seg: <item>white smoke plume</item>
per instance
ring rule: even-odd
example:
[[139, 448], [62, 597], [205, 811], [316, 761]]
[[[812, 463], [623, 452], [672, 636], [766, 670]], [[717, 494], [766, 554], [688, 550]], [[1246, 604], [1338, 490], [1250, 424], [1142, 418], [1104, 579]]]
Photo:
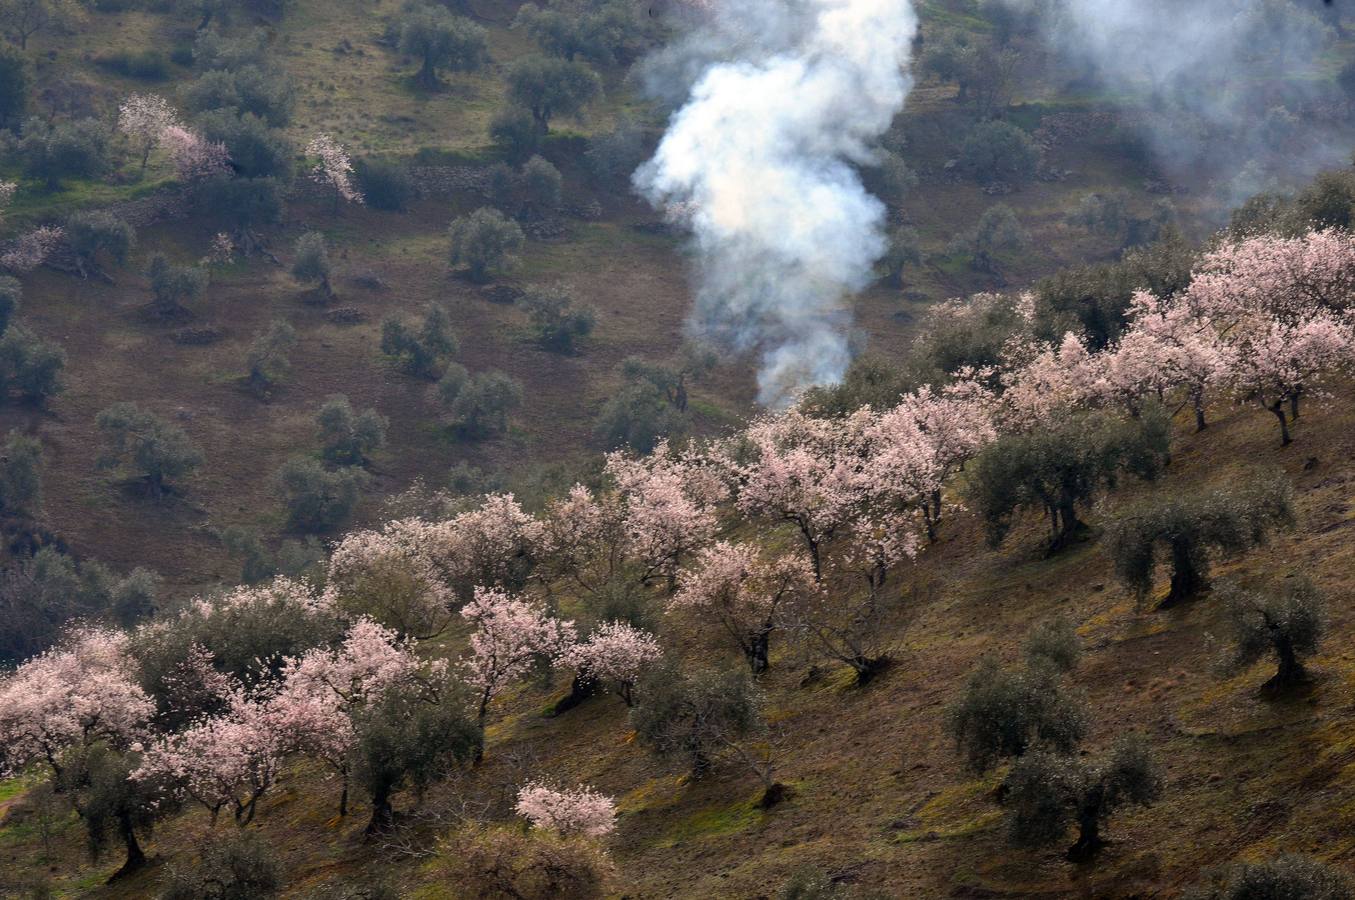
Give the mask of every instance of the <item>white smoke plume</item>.
[[713, 0], [694, 33], [667, 53], [666, 66], [691, 85], [684, 104], [674, 115], [654, 157], [637, 171], [633, 180], [641, 193], [691, 229], [697, 257], [698, 292], [691, 327], [700, 335], [740, 350], [760, 352], [759, 401], [772, 407], [787, 403], [808, 386], [839, 381], [849, 362], [847, 296], [869, 284], [873, 265], [885, 250], [884, 206], [864, 189], [854, 166], [872, 160], [871, 144], [887, 131], [913, 84], [907, 68], [918, 21], [910, 0]]

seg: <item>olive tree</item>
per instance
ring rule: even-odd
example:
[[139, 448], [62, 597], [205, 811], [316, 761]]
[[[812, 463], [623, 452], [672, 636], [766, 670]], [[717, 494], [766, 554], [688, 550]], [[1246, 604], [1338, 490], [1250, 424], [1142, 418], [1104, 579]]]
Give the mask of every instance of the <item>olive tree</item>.
[[975, 126], [966, 136], [960, 149], [959, 162], [960, 168], [981, 182], [1007, 182], [1019, 184], [1028, 181], [1034, 176], [1039, 160], [1039, 151], [1027, 133], [1014, 125], [1000, 121], [988, 121]]
[[0, 276], [0, 335], [4, 334], [16, 314], [22, 302], [22, 286], [18, 279], [7, 276]]
[[210, 278], [208, 270], [199, 266], [181, 266], [173, 264], [163, 253], [156, 253], [151, 258], [146, 271], [153, 295], [152, 312], [162, 316], [170, 316], [182, 311], [185, 303], [196, 299], [204, 293], [209, 283]]
[[516, 264], [518, 254], [526, 240], [519, 225], [492, 207], [484, 207], [468, 215], [455, 219], [449, 227], [450, 249], [450, 262], [453, 266], [462, 265], [467, 266], [469, 277], [476, 282], [486, 282], [492, 276], [504, 273]]
[[1013, 434], [998, 439], [977, 456], [970, 467], [967, 495], [985, 522], [990, 543], [998, 547], [1010, 529], [1015, 511], [1030, 507], [1041, 508], [1049, 520], [1051, 552], [1066, 545], [1085, 529], [1078, 510], [1088, 505], [1103, 488], [1112, 487], [1127, 473], [1147, 479], [1155, 478], [1166, 464], [1170, 438], [1169, 424], [1161, 415], [1146, 415], [1138, 419], [1122, 420], [1107, 414], [1076, 415], [1023, 434]]
[[1085, 701], [1062, 684], [1057, 667], [1034, 660], [1025, 669], [1013, 671], [1002, 669], [994, 659], [983, 660], [971, 676], [960, 696], [947, 710], [947, 727], [968, 768], [977, 773], [986, 772], [1003, 759], [1022, 756], [1034, 748], [1043, 748], [1062, 754], [1072, 753], [1084, 736], [1087, 728]]
[[275, 178], [285, 182], [291, 177], [296, 155], [295, 149], [279, 129], [271, 127], [268, 122], [252, 113], [239, 114], [235, 109], [218, 109], [197, 116], [196, 125], [201, 131], [201, 136], [209, 142], [224, 144], [229, 154], [230, 167], [239, 176], [245, 178]]
[[326, 460], [344, 465], [362, 464], [366, 462], [370, 454], [381, 448], [385, 443], [388, 420], [374, 409], [355, 410], [347, 397], [343, 395], [335, 395], [328, 398], [317, 413], [316, 423], [323, 454]]
[[19, 125], [27, 108], [31, 83], [31, 77], [24, 55], [10, 47], [0, 47], [0, 127], [11, 129]]
[[547, 160], [539, 156], [533, 156], [524, 164], [520, 174], [521, 187], [527, 209], [537, 214], [558, 210], [562, 203], [563, 178], [558, 169]]
[[99, 468], [114, 468], [125, 465], [138, 475], [153, 496], [160, 497], [173, 491], [172, 482], [190, 474], [203, 463], [202, 452], [182, 429], [131, 402], [122, 402], [104, 409], [96, 418], [96, 424], [104, 438], [105, 451], [98, 460]]
[[276, 223], [280, 220], [284, 209], [282, 183], [275, 177], [218, 177], [205, 182], [197, 192], [198, 206], [203, 213], [224, 221], [231, 230], [236, 245], [246, 255], [262, 248], [263, 244], [255, 229]]
[[1026, 246], [1029, 239], [1012, 208], [1006, 204], [998, 203], [986, 209], [972, 231], [959, 237], [952, 245], [953, 249], [968, 254], [975, 269], [996, 274], [999, 269], [998, 261], [1004, 255], [1018, 251]]
[[598, 443], [608, 450], [627, 448], [638, 454], [648, 454], [661, 440], [684, 433], [688, 425], [688, 419], [684, 411], [671, 404], [663, 392], [649, 380], [637, 380], [616, 391], [602, 406], [594, 422], [593, 432]]
[[276, 482], [281, 492], [289, 527], [301, 532], [320, 533], [332, 530], [349, 519], [358, 503], [367, 480], [364, 472], [351, 466], [331, 472], [313, 458], [293, 457], [283, 464], [276, 475]]
[[571, 354], [576, 351], [580, 340], [592, 333], [596, 320], [596, 314], [591, 306], [577, 304], [573, 296], [562, 286], [550, 287], [535, 287], [528, 290], [521, 301], [532, 323], [539, 343], [544, 349], [563, 354]]
[[417, 327], [396, 318], [386, 318], [382, 324], [381, 351], [396, 361], [409, 374], [424, 378], [437, 377], [441, 363], [458, 352], [458, 342], [451, 328], [450, 317], [442, 304], [430, 303], [421, 322]]
[[25, 403], [40, 404], [63, 389], [61, 374], [66, 362], [65, 352], [55, 343], [45, 341], [26, 328], [17, 325], [9, 328], [0, 337], [0, 397], [14, 396]]
[[687, 765], [692, 779], [701, 778], [710, 772], [719, 754], [736, 747], [741, 739], [755, 733], [763, 727], [759, 695], [751, 677], [744, 671], [708, 671], [684, 672], [669, 662], [653, 667], [637, 684], [630, 718], [639, 740], [661, 755], [680, 759]]
[[1066, 853], [1075, 862], [1090, 859], [1103, 845], [1101, 827], [1116, 811], [1129, 804], [1150, 805], [1161, 796], [1163, 778], [1159, 767], [1141, 740], [1123, 738], [1106, 757], [1092, 761], [1037, 750], [1023, 756], [1013, 766], [1004, 783], [1007, 798], [1009, 839], [1018, 846], [1045, 846], [1060, 841], [1074, 824], [1078, 829], [1078, 838]]
[[1047, 665], [1060, 672], [1068, 672], [1076, 668], [1082, 648], [1080, 639], [1072, 621], [1065, 616], [1059, 615], [1038, 623], [1028, 634], [1023, 650], [1028, 663], [1033, 667]]
[[197, 860], [191, 865], [175, 865], [169, 868], [164, 878], [164, 888], [159, 900], [198, 900], [209, 897], [221, 900], [269, 900], [280, 895], [285, 882], [283, 866], [268, 842], [258, 833], [243, 829], [238, 829], [206, 844]]
[[1325, 603], [1315, 586], [1305, 578], [1286, 579], [1277, 589], [1251, 592], [1232, 585], [1227, 592], [1227, 621], [1231, 631], [1232, 653], [1228, 668], [1232, 671], [1241, 671], [1269, 655], [1275, 659], [1278, 669], [1263, 687], [1264, 691], [1278, 693], [1309, 681], [1309, 677], [1302, 660], [1317, 653], [1326, 628]]
[[129, 875], [146, 865], [146, 857], [138, 839], [149, 834], [158, 819], [174, 811], [176, 805], [161, 779], [135, 779], [130, 776], [140, 763], [137, 754], [102, 742], [84, 744], [62, 760], [62, 767], [56, 782], [57, 791], [69, 799], [84, 825], [91, 855], [97, 861], [110, 842], [121, 843], [126, 858], [112, 878]]
[[0, 453], [0, 512], [7, 516], [32, 517], [39, 511], [42, 501], [42, 482], [43, 452], [40, 440], [15, 430], [10, 431]]
[[889, 245], [881, 261], [885, 274], [885, 280], [891, 287], [902, 287], [904, 271], [910, 266], [920, 266], [925, 259], [921, 246], [920, 237], [916, 229], [910, 226], [899, 226], [889, 233]]
[[284, 378], [290, 371], [289, 353], [295, 348], [298, 339], [294, 328], [284, 320], [275, 320], [250, 346], [247, 356], [248, 374], [247, 378], [250, 388], [259, 394], [264, 394]]
[[1132, 506], [1121, 513], [1107, 526], [1108, 543], [1118, 576], [1142, 598], [1151, 590], [1158, 565], [1159, 548], [1167, 553], [1171, 570], [1171, 588], [1162, 605], [1170, 606], [1196, 596], [1209, 588], [1209, 565], [1212, 556], [1235, 557], [1264, 543], [1271, 531], [1293, 523], [1292, 494], [1287, 478], [1277, 474], [1236, 490], [1210, 489], [1164, 494]]
[[86, 278], [91, 274], [106, 278], [99, 265], [99, 258], [102, 253], [120, 265], [124, 263], [135, 242], [135, 230], [128, 222], [110, 213], [101, 211], [78, 212], [69, 217], [66, 224], [66, 235], [81, 276]]
[[503, 148], [508, 158], [514, 162], [521, 162], [532, 156], [540, 145], [542, 136], [531, 113], [527, 110], [515, 106], [511, 106], [497, 112], [489, 124], [489, 134], [495, 144]]
[[1355, 885], [1348, 874], [1341, 869], [1310, 857], [1296, 854], [1283, 854], [1260, 862], [1239, 862], [1209, 873], [1204, 881], [1186, 892], [1185, 900], [1355, 900]]
[[[223, 57], [238, 56], [244, 51], [225, 51], [220, 54], [200, 54], [196, 51], [209, 49], [200, 38], [194, 54], [209, 68], [185, 86], [182, 95], [184, 108], [193, 115], [223, 110], [232, 115], [248, 114], [259, 119], [270, 128], [284, 128], [290, 123], [296, 100], [295, 84], [287, 73], [260, 57], [251, 62]], [[218, 55], [224, 58], [210, 59], [211, 55]]]
[[447, 411], [452, 424], [459, 434], [470, 440], [480, 440], [503, 434], [508, 429], [508, 415], [522, 403], [523, 391], [521, 383], [502, 372], [492, 371], [476, 374], [465, 379], [458, 389], [453, 390], [451, 383], [439, 383], [441, 399], [448, 404]]
[[317, 232], [308, 232], [297, 239], [295, 247], [295, 257], [291, 270], [293, 277], [302, 283], [317, 284], [326, 299], [332, 299], [335, 295], [331, 282], [333, 267], [328, 251], [327, 243], [323, 235]]
[[18, 151], [27, 174], [44, 182], [48, 191], [58, 191], [63, 179], [70, 177], [92, 177], [101, 173], [107, 164], [107, 143], [106, 130], [94, 119], [50, 123], [39, 118], [31, 118], [24, 123], [22, 139], [18, 142]]
[[508, 75], [508, 92], [510, 99], [530, 112], [539, 133], [546, 135], [553, 117], [577, 115], [601, 93], [601, 81], [598, 75], [586, 65], [580, 62], [541, 56], [532, 56], [521, 60], [513, 66]]
[[415, 685], [387, 690], [382, 697], [359, 710], [354, 717], [356, 740], [351, 767], [356, 783], [367, 790], [373, 811], [366, 830], [370, 835], [388, 830], [394, 824], [393, 795], [410, 787], [420, 794], [457, 767], [473, 761], [483, 745], [483, 736], [463, 693], [446, 684], [433, 687]]
[[420, 85], [430, 89], [438, 87], [438, 71], [472, 72], [482, 68], [489, 60], [486, 31], [468, 19], [454, 15], [445, 6], [429, 5], [415, 5], [404, 14], [399, 23], [399, 44], [401, 51], [420, 60], [420, 68], [416, 78]]

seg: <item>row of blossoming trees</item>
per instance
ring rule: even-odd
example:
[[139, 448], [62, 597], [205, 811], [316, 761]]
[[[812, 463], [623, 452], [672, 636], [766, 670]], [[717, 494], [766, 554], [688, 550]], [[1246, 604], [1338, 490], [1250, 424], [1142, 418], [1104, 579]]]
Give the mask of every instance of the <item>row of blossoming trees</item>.
[[[1201, 257], [1189, 289], [1175, 297], [1136, 296], [1123, 338], [1094, 353], [1074, 334], [1049, 346], [1021, 336], [1010, 340], [1000, 367], [954, 371], [945, 384], [912, 391], [887, 410], [866, 408], [833, 420], [793, 410], [760, 418], [732, 437], [682, 450], [663, 444], [648, 458], [609, 454], [601, 487], [577, 486], [534, 516], [508, 495], [493, 495], [450, 519], [404, 519], [348, 535], [334, 547], [322, 585], [284, 580], [203, 597], [128, 634], [87, 626], [0, 681], [0, 744], [8, 771], [46, 771], [84, 817], [93, 838], [120, 837], [132, 869], [143, 859], [137, 836], [178, 803], [190, 802], [248, 823], [291, 759], [311, 758], [336, 776], [336, 809], [346, 814], [351, 787], [360, 786], [371, 808], [369, 831], [391, 828], [399, 793], [422, 791], [457, 765], [472, 765], [484, 755], [484, 728], [505, 691], [542, 671], [560, 670], [572, 684], [560, 712], [607, 687], [636, 708], [633, 721], [657, 748], [682, 751], [701, 775], [720, 751], [733, 750], [775, 788], [763, 758], [749, 753], [741, 739], [756, 730], [756, 691], [740, 710], [693, 693], [665, 701], [663, 720], [641, 712], [676, 676], [662, 621], [709, 630], [758, 675], [792, 644], [847, 667], [861, 683], [887, 665], [904, 599], [890, 579], [946, 527], [956, 473], [994, 442], [1039, 432], [1089, 408], [1133, 422], [1154, 407], [1189, 409], [1202, 429], [1212, 409], [1229, 400], [1254, 402], [1277, 417], [1286, 444], [1303, 400], [1326, 397], [1327, 383], [1351, 361], [1355, 242], [1344, 232], [1322, 231], [1295, 238], [1262, 236], [1223, 245]], [[546, 780], [523, 785], [516, 810], [538, 826], [599, 836], [612, 828], [612, 801], [587, 789], [559, 790]], [[468, 634], [459, 658], [441, 658], [428, 642]]]

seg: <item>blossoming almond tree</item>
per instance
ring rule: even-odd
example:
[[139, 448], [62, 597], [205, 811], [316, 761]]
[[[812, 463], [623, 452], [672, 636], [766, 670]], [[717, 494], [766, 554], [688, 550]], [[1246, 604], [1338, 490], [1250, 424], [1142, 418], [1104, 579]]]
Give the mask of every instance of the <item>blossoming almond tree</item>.
[[579, 834], [596, 838], [605, 836], [615, 830], [616, 810], [614, 800], [582, 785], [574, 789], [559, 789], [541, 781], [533, 781], [522, 786], [518, 792], [515, 812], [537, 828], [553, 830], [563, 835]]
[[227, 175], [230, 171], [230, 156], [224, 144], [211, 142], [178, 124], [168, 125], [161, 133], [159, 140], [168, 152], [180, 181], [186, 184], [192, 184], [213, 178]]
[[1345, 232], [1330, 229], [1313, 231], [1298, 237], [1288, 238], [1275, 235], [1261, 235], [1221, 245], [1199, 261], [1183, 300], [1198, 312], [1213, 318], [1223, 331], [1230, 331], [1236, 321], [1253, 317], [1272, 318], [1291, 324], [1320, 312], [1339, 314], [1351, 308], [1355, 294], [1355, 238]]
[[285, 748], [282, 732], [266, 701], [237, 690], [230, 699], [229, 708], [225, 713], [200, 720], [180, 732], [160, 738], [145, 750], [140, 767], [131, 775], [135, 779], [149, 780], [162, 779], [182, 795], [192, 799], [208, 810], [214, 825], [221, 809], [230, 806], [237, 824], [244, 826], [253, 820], [258, 802], [275, 781]]
[[13, 772], [37, 761], [46, 764], [55, 776], [61, 775], [63, 755], [70, 749], [90, 742], [105, 741], [124, 749], [144, 737], [155, 705], [135, 679], [135, 664], [129, 653], [130, 639], [126, 634], [107, 629], [91, 628], [74, 633], [64, 644], [26, 661], [0, 682], [0, 771]]
[[[1306, 396], [1321, 396], [1324, 377], [1349, 366], [1351, 350], [1355, 345], [1350, 326], [1328, 314], [1320, 313], [1292, 324], [1274, 319], [1264, 325], [1251, 328], [1232, 339], [1236, 352], [1236, 385], [1242, 395], [1257, 402], [1277, 417], [1280, 426], [1282, 447], [1292, 442], [1289, 424], [1298, 417], [1300, 399]], [[1286, 404], [1292, 415], [1286, 416]]]
[[541, 553], [545, 536], [545, 525], [525, 510], [511, 493], [486, 495], [479, 506], [430, 527], [428, 553], [448, 583], [462, 599], [470, 599], [475, 587], [498, 587], [508, 590], [517, 590], [526, 583]]
[[1236, 352], [1221, 336], [1212, 318], [1185, 301], [1162, 301], [1148, 291], [1135, 293], [1128, 314], [1130, 325], [1119, 343], [1109, 354], [1118, 358], [1104, 367], [1102, 391], [1105, 396], [1122, 400], [1133, 414], [1141, 409], [1142, 398], [1152, 392], [1162, 396], [1177, 393], [1193, 408], [1198, 432], [1207, 426], [1206, 411], [1210, 396], [1229, 385], [1236, 362]]
[[1049, 422], [1060, 410], [1085, 404], [1095, 397], [1095, 385], [1100, 373], [1100, 366], [1081, 338], [1069, 331], [1058, 345], [1018, 342], [1009, 347], [1000, 377], [1003, 385], [999, 423], [1005, 431], [1029, 431], [1037, 429]]
[[728, 497], [728, 487], [718, 469], [698, 456], [680, 455], [664, 440], [648, 456], [634, 457], [617, 451], [607, 455], [606, 472], [615, 481], [622, 509], [622, 524], [628, 552], [642, 566], [641, 583], [648, 584], [655, 576], [669, 579], [670, 586], [682, 559], [715, 536], [718, 525], [716, 506]]
[[942, 499], [945, 483], [963, 464], [997, 435], [992, 421], [993, 395], [977, 378], [962, 372], [955, 382], [940, 390], [927, 386], [904, 396], [896, 407], [877, 416], [865, 426], [869, 447], [868, 460], [863, 478], [868, 490], [888, 513], [919, 512], [929, 540], [935, 541], [943, 513]]
[[339, 648], [314, 648], [286, 662], [283, 669], [281, 688], [268, 701], [269, 715], [288, 752], [299, 752], [320, 759], [332, 768], [342, 781], [339, 815], [347, 814], [350, 772], [349, 756], [356, 739], [353, 714], [391, 689], [415, 683], [436, 684], [448, 674], [446, 660], [422, 661], [415, 652], [416, 642], [363, 617], [353, 624]]
[[476, 714], [478, 723], [483, 727], [490, 702], [512, 683], [525, 675], [536, 660], [543, 658], [553, 661], [561, 657], [576, 641], [576, 632], [573, 622], [555, 619], [530, 600], [497, 588], [477, 587], [471, 601], [462, 608], [461, 614], [475, 629], [470, 638], [470, 655], [461, 661], [467, 681], [477, 692]]
[[868, 500], [868, 490], [862, 476], [865, 466], [862, 436], [871, 414], [867, 408], [844, 420], [814, 419], [796, 410], [765, 418], [753, 423], [742, 436], [750, 451], [751, 461], [743, 464], [727, 456], [725, 461], [739, 483], [736, 505], [744, 515], [794, 524], [801, 537], [816, 581], [823, 580], [826, 545], [844, 533]]
[[19, 236], [11, 247], [0, 256], [0, 265], [12, 273], [19, 274], [30, 272], [43, 265], [52, 255], [65, 239], [65, 229], [59, 226], [41, 226]]
[[[114, 829], [125, 845], [127, 858], [115, 877], [127, 874], [146, 862], [137, 835], [155, 816], [153, 805], [160, 794], [158, 785], [151, 785], [143, 792], [127, 777], [154, 710], [154, 703], [138, 684], [128, 635], [107, 629], [87, 628], [74, 632], [63, 644], [23, 663], [8, 676], [0, 679], [0, 772], [10, 773], [35, 763], [48, 767], [56, 791], [66, 795], [87, 828], [93, 849], [100, 847], [108, 831]], [[85, 801], [96, 783], [102, 801], [95, 812]]]
[[624, 622], [615, 621], [599, 624], [586, 639], [570, 646], [559, 657], [559, 664], [575, 670], [582, 681], [591, 683], [606, 682], [611, 684], [627, 706], [633, 705], [632, 690], [644, 669], [661, 659], [662, 649], [654, 636]]
[[766, 560], [751, 546], [721, 541], [699, 551], [693, 566], [683, 573], [679, 588], [667, 606], [669, 612], [690, 611], [701, 621], [714, 621], [725, 630], [744, 655], [753, 673], [758, 674], [768, 669], [770, 638], [778, 623], [778, 614], [784, 602], [796, 595], [814, 591], [816, 587], [809, 563], [801, 556], [781, 556]]
[[118, 128], [130, 139], [141, 155], [141, 172], [145, 172], [151, 152], [159, 146], [169, 128], [179, 126], [177, 114], [165, 99], [157, 95], [132, 93], [119, 107]]
[[353, 169], [350, 158], [345, 148], [329, 133], [320, 133], [315, 136], [305, 148], [305, 155], [319, 159], [312, 171], [312, 179], [318, 183], [331, 186], [335, 192], [335, 212], [340, 200], [361, 205], [365, 201], [362, 194], [353, 184]]

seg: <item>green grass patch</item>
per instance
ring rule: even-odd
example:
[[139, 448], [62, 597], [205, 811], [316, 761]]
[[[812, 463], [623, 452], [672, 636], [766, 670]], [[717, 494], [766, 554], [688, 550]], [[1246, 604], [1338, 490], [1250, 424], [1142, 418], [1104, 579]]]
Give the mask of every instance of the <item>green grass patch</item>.
[[677, 822], [668, 832], [662, 842], [666, 847], [698, 839], [718, 837], [742, 832], [760, 824], [764, 816], [754, 797], [723, 807], [710, 808], [696, 813]]
[[999, 810], [990, 810], [968, 821], [951, 826], [920, 828], [898, 834], [891, 841], [896, 844], [906, 844], [936, 840], [945, 840], [965, 837], [991, 830], [1002, 816]]
[[27, 789], [27, 785], [22, 779], [14, 778], [0, 781], [0, 802], [4, 802], [13, 798]]
[[60, 189], [48, 192], [36, 182], [23, 182], [6, 214], [9, 225], [23, 227], [37, 222], [61, 219], [78, 210], [143, 198], [174, 182], [169, 176], [158, 177], [149, 172], [146, 179], [135, 183], [116, 185], [97, 180], [65, 179]]
[[736, 834], [761, 824], [767, 813], [757, 803], [763, 792], [759, 789], [753, 796], [726, 806], [712, 806], [678, 821], [660, 841], [660, 846], [671, 847], [681, 843]]

